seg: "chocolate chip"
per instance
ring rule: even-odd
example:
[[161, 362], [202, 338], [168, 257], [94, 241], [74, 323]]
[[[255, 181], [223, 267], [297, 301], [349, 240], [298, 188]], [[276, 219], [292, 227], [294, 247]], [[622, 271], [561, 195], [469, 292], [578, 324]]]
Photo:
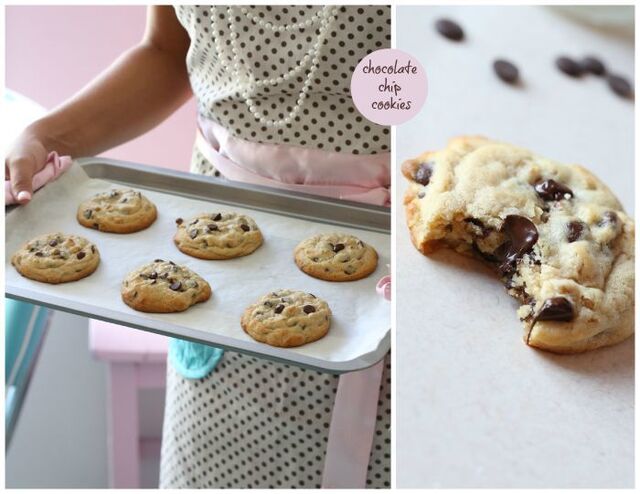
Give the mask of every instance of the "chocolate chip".
[[81, 251], [79, 252], [78, 252], [76, 256], [77, 258], [77, 259], [81, 260], [82, 259], [86, 256], [85, 252]]
[[414, 174], [414, 180], [418, 183], [425, 186], [429, 184], [432, 173], [433, 172], [431, 163], [425, 163], [420, 165]]
[[618, 217], [616, 213], [611, 211], [609, 211], [604, 213], [600, 222], [599, 221], [599, 226], [614, 225], [618, 222]]
[[303, 311], [307, 314], [310, 314], [316, 312], [316, 308], [314, 306], [310, 305], [306, 305], [303, 307]]
[[569, 243], [577, 241], [581, 236], [584, 230], [585, 226], [584, 222], [578, 221], [572, 221], [567, 224], [567, 239]]
[[334, 253], [337, 253], [345, 248], [345, 245], [341, 243], [340, 243], [333, 245], [332, 249]]
[[182, 224], [184, 220], [181, 218], [177, 218], [175, 221], [175, 222], [177, 225], [181, 225]]
[[606, 70], [605, 66], [598, 58], [591, 56], [586, 56], [581, 62], [582, 70], [587, 73], [590, 73], [594, 75], [601, 76], [605, 74]]
[[119, 192], [114, 190], [115, 191], [111, 191], [110, 196], [110, 197], [114, 198], [119, 196]]
[[610, 88], [614, 93], [623, 98], [631, 98], [633, 94], [633, 89], [631, 83], [625, 78], [621, 76], [613, 75], [607, 75], [607, 81]]
[[95, 251], [95, 246], [93, 245], [91, 245], [91, 249], [92, 253], [95, 253], [96, 249]]
[[455, 41], [461, 41], [464, 37], [464, 33], [460, 25], [453, 21], [449, 19], [439, 19], [435, 24], [436, 29], [441, 35], [450, 40]]
[[36, 251], [34, 255], [38, 257], [42, 257], [45, 255], [40, 251]]
[[240, 227], [243, 231], [247, 232], [251, 230], [250, 226], [245, 224], [241, 224]]
[[163, 259], [155, 259], [154, 263], [155, 262], [156, 263], [160, 262], [164, 262]]
[[317, 298], [314, 294], [310, 293], [309, 294], [310, 296], [315, 299]]
[[493, 255], [500, 260], [499, 271], [504, 275], [512, 273], [515, 269], [517, 261], [532, 250], [538, 239], [538, 232], [536, 226], [527, 218], [516, 215], [509, 215], [505, 219], [501, 228], [501, 232], [507, 236], [507, 240], [497, 248]]
[[537, 321], [551, 320], [554, 321], [567, 322], [571, 321], [575, 318], [575, 314], [573, 305], [569, 300], [564, 297], [554, 297], [546, 300], [543, 304], [535, 319]]
[[54, 239], [50, 241], [48, 245], [52, 247], [55, 247], [57, 245], [57, 241]]
[[219, 213], [215, 215], [212, 215], [213, 222], [214, 221], [218, 221], [222, 219], [222, 215]]
[[280, 314], [284, 309], [286, 307], [282, 304], [280, 304], [275, 307], [274, 311], [276, 314]]
[[568, 194], [571, 198], [574, 195], [571, 189], [564, 185], [552, 179], [547, 179], [536, 183], [534, 187], [539, 197], [546, 201], [554, 200], [558, 201], [566, 198]]
[[172, 283], [171, 282], [170, 289], [174, 291], [178, 291], [181, 287], [182, 285], [180, 281], [176, 281]]
[[191, 230], [189, 233], [189, 235], [191, 239], [195, 239], [196, 238], [198, 234], [198, 230]]
[[125, 197], [123, 198], [122, 198], [120, 202], [123, 203], [129, 202], [127, 201], [129, 200]]
[[420, 191], [417, 195], [418, 198], [421, 199], [425, 197], [425, 195], [424, 191]]
[[564, 73], [572, 77], [580, 77], [583, 72], [581, 65], [574, 60], [568, 57], [562, 56], [557, 58], [555, 63], [557, 68]]
[[173, 261], [169, 261], [169, 264], [173, 266], [177, 266], [176, 265]]
[[151, 279], [157, 279], [158, 276], [157, 272], [153, 271], [155, 272], [150, 273], [148, 277]]
[[512, 63], [503, 59], [499, 59], [494, 62], [493, 67], [496, 74], [501, 80], [510, 84], [514, 84], [518, 82], [519, 76], [519, 71], [517, 67]]
[[88, 209], [83, 212], [83, 215], [85, 219], [90, 219], [92, 215], [92, 210]]

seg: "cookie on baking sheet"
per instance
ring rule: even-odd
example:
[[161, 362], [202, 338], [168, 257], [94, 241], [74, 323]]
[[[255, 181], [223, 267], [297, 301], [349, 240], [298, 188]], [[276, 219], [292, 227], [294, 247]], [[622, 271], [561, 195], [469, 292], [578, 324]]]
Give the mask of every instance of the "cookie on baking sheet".
[[318, 340], [326, 335], [331, 323], [331, 310], [326, 302], [309, 293], [287, 289], [283, 289], [267, 294], [246, 309], [241, 318], [241, 324], [246, 333], [256, 340], [276, 347], [295, 347]]
[[202, 278], [186, 267], [178, 265], [170, 261], [158, 259], [151, 263], [147, 264], [132, 272], [124, 279], [121, 289], [122, 300], [133, 309], [144, 312], [162, 313], [181, 312], [193, 305], [208, 300], [212, 292], [209, 284]]
[[259, 228], [253, 219], [245, 215], [231, 212], [216, 212], [212, 213], [202, 213], [194, 217], [184, 220], [180, 218], [176, 219], [177, 231], [174, 237], [174, 241], [179, 250], [186, 254], [197, 258], [210, 260], [229, 259], [248, 255], [255, 251], [263, 243], [263, 238]]
[[297, 266], [308, 275], [327, 281], [351, 281], [361, 279], [372, 273], [377, 268], [378, 256], [374, 248], [352, 235], [336, 233], [319, 234], [302, 241], [294, 250], [294, 256]]
[[558, 163], [521, 148], [479, 137], [462, 137], [451, 140], [445, 150], [428, 152], [403, 164], [402, 171], [410, 183], [404, 199], [407, 221], [414, 245], [425, 255], [441, 247], [448, 247], [466, 255], [475, 256], [494, 266], [510, 294], [521, 302], [518, 314], [524, 326], [524, 340], [528, 345], [559, 353], [576, 353], [614, 344], [634, 333], [634, 223], [607, 186], [582, 166]]
[[25, 244], [12, 256], [11, 263], [21, 275], [34, 280], [54, 284], [75, 281], [90, 275], [95, 271], [100, 262], [100, 255], [95, 245], [82, 237], [60, 233], [51, 233], [36, 237]]
[[130, 189], [114, 189], [108, 192], [98, 194], [80, 204], [77, 211], [77, 219], [79, 223], [86, 227], [100, 230], [104, 232], [121, 233], [133, 233], [147, 228], [157, 219], [157, 211], [155, 205], [151, 202], [140, 192]]

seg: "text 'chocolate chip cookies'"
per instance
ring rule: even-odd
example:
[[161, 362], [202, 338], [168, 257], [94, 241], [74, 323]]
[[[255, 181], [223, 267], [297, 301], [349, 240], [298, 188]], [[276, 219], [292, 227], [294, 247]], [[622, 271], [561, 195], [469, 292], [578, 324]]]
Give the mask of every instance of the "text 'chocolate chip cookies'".
[[37, 237], [26, 243], [13, 255], [11, 260], [12, 264], [21, 275], [34, 280], [54, 284], [79, 280], [93, 273], [100, 263], [100, 255], [96, 246], [84, 238], [78, 236], [59, 233], [52, 233]]
[[121, 292], [123, 301], [133, 309], [144, 312], [161, 313], [181, 312], [198, 303], [206, 301], [210, 298], [212, 292], [209, 284], [201, 277], [186, 267], [177, 265], [171, 261], [156, 260], [130, 273], [122, 283]]
[[426, 153], [403, 164], [402, 172], [411, 182], [405, 197], [407, 221], [414, 245], [426, 255], [441, 247], [449, 247], [461, 253], [478, 257], [496, 267], [509, 293], [523, 303], [517, 312], [524, 324], [526, 344], [559, 353], [574, 353], [614, 344], [627, 338], [634, 330], [634, 224], [610, 190], [587, 170], [577, 165], [565, 165], [536, 155], [528, 150], [478, 137], [460, 137], [452, 140], [444, 151]]
[[203, 213], [189, 219], [184, 220], [180, 218], [176, 219], [177, 229], [174, 241], [179, 250], [188, 255], [201, 259], [214, 260], [229, 259], [249, 255], [262, 245], [263, 238], [259, 228], [253, 219], [245, 215], [227, 212], [217, 212], [213, 213]]
[[299, 291], [285, 289], [276, 291], [264, 296], [246, 309], [241, 319], [242, 328], [255, 340], [279, 347], [295, 347], [318, 340], [327, 334], [331, 323], [331, 311], [327, 303], [312, 294]]
[[336, 233], [315, 235], [301, 242], [294, 251], [295, 262], [302, 271], [313, 277], [328, 281], [352, 281], [364, 278], [373, 272], [377, 268], [378, 256], [374, 248], [352, 235]]
[[104, 232], [119, 233], [133, 233], [147, 228], [157, 219], [157, 211], [155, 205], [148, 200], [142, 193], [132, 190], [113, 189], [112, 191], [98, 194], [80, 204], [77, 213], [77, 219], [79, 223], [86, 227], [100, 230]]

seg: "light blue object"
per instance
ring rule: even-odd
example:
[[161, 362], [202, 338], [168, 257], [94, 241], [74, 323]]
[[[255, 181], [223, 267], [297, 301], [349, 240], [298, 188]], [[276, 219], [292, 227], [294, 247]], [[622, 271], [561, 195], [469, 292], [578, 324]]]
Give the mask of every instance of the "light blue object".
[[5, 298], [5, 426], [8, 445], [29, 383], [30, 375], [35, 365], [40, 347], [46, 332], [51, 311], [44, 307], [33, 305], [28, 303]]
[[220, 348], [196, 343], [171, 337], [169, 345], [169, 358], [174, 369], [187, 379], [200, 379], [205, 377], [214, 370], [225, 352]]

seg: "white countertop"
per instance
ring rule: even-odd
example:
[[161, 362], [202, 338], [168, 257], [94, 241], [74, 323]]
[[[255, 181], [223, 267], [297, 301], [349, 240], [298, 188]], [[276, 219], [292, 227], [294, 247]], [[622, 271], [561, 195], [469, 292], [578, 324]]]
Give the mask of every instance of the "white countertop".
[[[411, 246], [402, 207], [397, 207], [397, 273], [396, 400], [397, 487], [632, 487], [634, 482], [634, 344], [632, 339], [614, 347], [574, 356], [559, 356], [527, 348], [521, 341], [522, 327], [515, 313], [517, 305], [490, 271], [477, 262], [445, 251], [426, 259]], [[480, 134], [527, 147], [552, 159], [584, 164], [609, 185], [632, 215], [634, 200], [634, 104], [611, 93], [604, 80], [593, 76], [574, 81], [554, 68], [555, 56], [597, 54], [611, 69], [630, 78], [634, 72], [633, 44], [628, 39], [605, 35], [538, 7], [398, 7], [397, 12], [397, 47], [417, 57], [427, 72], [430, 93], [420, 115], [397, 129], [397, 205], [407, 185], [399, 170], [400, 162], [426, 150], [444, 147], [448, 138], [461, 134]], [[501, 56], [518, 64], [524, 84], [519, 89], [506, 85], [493, 74], [492, 61]], [[438, 17], [449, 17], [461, 23], [467, 36], [463, 43], [452, 43], [437, 34], [432, 25]]]

